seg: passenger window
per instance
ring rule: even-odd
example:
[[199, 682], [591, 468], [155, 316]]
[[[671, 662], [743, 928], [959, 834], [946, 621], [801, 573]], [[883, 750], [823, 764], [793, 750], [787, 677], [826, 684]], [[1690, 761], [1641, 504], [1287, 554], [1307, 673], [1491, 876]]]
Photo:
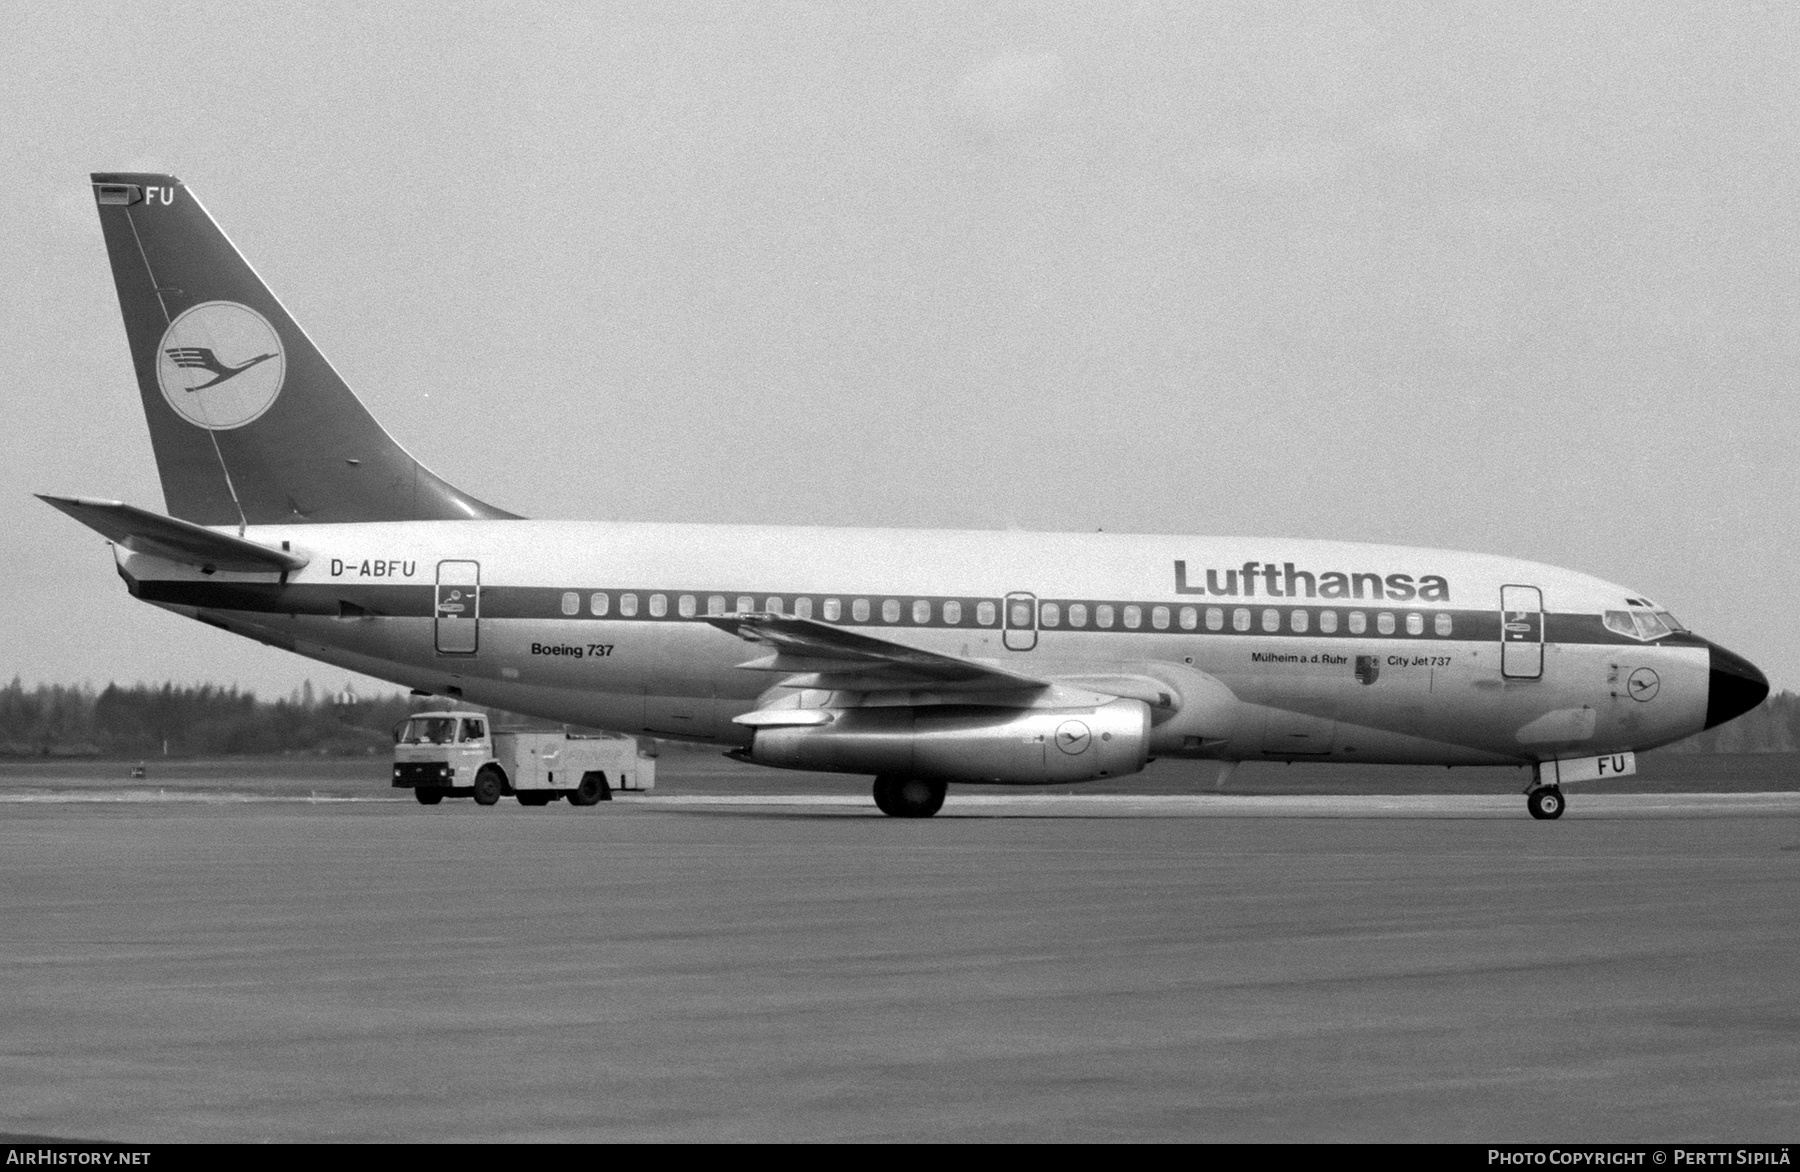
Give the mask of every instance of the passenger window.
[[1088, 609], [1086, 605], [1081, 603], [1072, 603], [1068, 609], [1068, 618], [1071, 626], [1077, 628], [1085, 628], [1088, 620]]
[[667, 598], [665, 594], [658, 593], [651, 596], [649, 602], [649, 611], [651, 616], [658, 618], [665, 616], [667, 612]]
[[623, 617], [635, 617], [638, 612], [638, 596], [634, 593], [626, 593], [621, 595], [620, 602], [620, 612]]
[[771, 596], [766, 599], [765, 606], [765, 610], [770, 613], [778, 615], [783, 613], [784, 606], [784, 602], [783, 598]]
[[1031, 624], [1031, 607], [1023, 601], [1015, 601], [1009, 605], [1009, 624], [1015, 629], [1028, 629]]
[[1140, 607], [1135, 605], [1128, 605], [1123, 608], [1123, 623], [1126, 628], [1135, 630], [1141, 626], [1142, 618], [1142, 612]]
[[1281, 617], [1279, 611], [1273, 608], [1269, 608], [1262, 612], [1261, 621], [1262, 631], [1269, 633], [1280, 631]]
[[916, 624], [928, 624], [931, 620], [931, 606], [928, 600], [916, 600], [912, 607], [912, 621]]
[[708, 598], [707, 611], [709, 615], [722, 615], [726, 613], [727, 607], [726, 597], [714, 594]]
[[1380, 612], [1377, 616], [1377, 631], [1383, 635], [1390, 635], [1394, 633], [1395, 627], [1395, 620], [1392, 612]]
[[996, 615], [996, 604], [990, 600], [985, 600], [978, 603], [977, 608], [977, 623], [982, 626], [991, 626], [995, 623]]
[[1246, 608], [1236, 608], [1233, 613], [1232, 620], [1232, 626], [1235, 631], [1248, 631], [1251, 626], [1251, 612]]
[[484, 735], [482, 721], [474, 719], [464, 719], [462, 723], [460, 741], [476, 741], [482, 739]]
[[1109, 629], [1114, 625], [1115, 617], [1114, 607], [1109, 604], [1098, 604], [1095, 609], [1096, 619], [1096, 625], [1103, 629]]
[[1211, 631], [1218, 631], [1223, 629], [1224, 621], [1224, 613], [1221, 607], [1209, 607], [1206, 611], [1206, 628]]
[[842, 611], [841, 600], [834, 598], [827, 598], [823, 604], [823, 618], [830, 622], [837, 622], [841, 617]]
[[1449, 637], [1452, 633], [1452, 619], [1449, 613], [1439, 612], [1434, 617], [1434, 633], [1440, 637]]
[[1424, 630], [1424, 623], [1423, 616], [1416, 612], [1409, 612], [1406, 617], [1406, 631], [1408, 635], [1413, 636], [1423, 635]]
[[1367, 625], [1365, 615], [1359, 611], [1351, 611], [1348, 616], [1348, 629], [1351, 634], [1361, 635], [1365, 633]]
[[811, 619], [813, 614], [813, 601], [809, 598], [799, 598], [794, 601], [793, 610], [794, 616], [803, 619]]
[[882, 620], [888, 623], [894, 623], [900, 621], [901, 611], [901, 605], [898, 599], [885, 599], [882, 604]]
[[1295, 633], [1305, 633], [1309, 626], [1309, 613], [1303, 609], [1295, 609], [1290, 616], [1290, 629]]
[[1318, 625], [1321, 632], [1328, 634], [1335, 633], [1338, 627], [1338, 616], [1336, 612], [1331, 610], [1325, 610], [1320, 612]]
[[561, 613], [566, 616], [573, 616], [579, 613], [580, 605], [579, 593], [573, 591], [563, 592], [561, 599]]
[[1061, 612], [1059, 604], [1047, 602], [1040, 605], [1040, 625], [1046, 627], [1056, 627], [1060, 625], [1061, 619]]
[[1168, 628], [1170, 620], [1170, 609], [1166, 606], [1157, 606], [1152, 609], [1151, 616], [1152, 627], [1160, 630]]
[[597, 617], [606, 615], [609, 610], [609, 596], [603, 592], [596, 592], [590, 595], [589, 602], [590, 613]]
[[755, 611], [755, 602], [753, 597], [749, 596], [738, 596], [736, 599], [736, 611], [739, 613], [749, 613]]
[[678, 597], [678, 612], [682, 618], [692, 618], [696, 614], [697, 604], [695, 596], [685, 594]]
[[952, 600], [944, 603], [942, 611], [944, 623], [951, 625], [960, 624], [962, 617], [962, 606], [960, 601]]
[[1179, 616], [1179, 622], [1182, 630], [1196, 630], [1198, 623], [1198, 612], [1196, 608], [1191, 606], [1185, 606], [1180, 609]]
[[868, 599], [860, 598], [854, 600], [852, 604], [852, 617], [855, 622], [866, 622], [870, 614], [870, 604]]

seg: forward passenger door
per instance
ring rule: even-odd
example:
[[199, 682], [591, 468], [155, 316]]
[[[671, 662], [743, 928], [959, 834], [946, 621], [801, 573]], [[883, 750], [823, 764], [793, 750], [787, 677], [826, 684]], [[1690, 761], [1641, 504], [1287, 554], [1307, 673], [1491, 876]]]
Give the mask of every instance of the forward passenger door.
[[1541, 589], [1524, 585], [1504, 585], [1501, 589], [1502, 624], [1501, 629], [1501, 660], [1503, 677], [1518, 679], [1537, 679], [1542, 677], [1543, 662], [1544, 621]]

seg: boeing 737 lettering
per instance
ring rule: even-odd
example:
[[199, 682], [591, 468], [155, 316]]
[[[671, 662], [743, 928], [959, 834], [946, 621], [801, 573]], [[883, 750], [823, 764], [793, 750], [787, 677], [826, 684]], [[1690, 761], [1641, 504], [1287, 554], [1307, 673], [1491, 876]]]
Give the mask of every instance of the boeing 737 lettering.
[[1049, 784], [1131, 775], [1155, 758], [1528, 766], [1530, 813], [1557, 818], [1566, 784], [1632, 773], [1636, 753], [1711, 728], [1760, 704], [1769, 684], [1753, 664], [1690, 631], [1641, 590], [1539, 563], [1447, 550], [1261, 538], [573, 522], [522, 519], [466, 494], [422, 466], [381, 428], [179, 179], [151, 173], [91, 177], [165, 498], [166, 515], [101, 498], [42, 497], [112, 541], [118, 572], [135, 598], [263, 643], [439, 696], [596, 729], [716, 744], [759, 765], [872, 776], [876, 805], [895, 817], [935, 814], [950, 783]]

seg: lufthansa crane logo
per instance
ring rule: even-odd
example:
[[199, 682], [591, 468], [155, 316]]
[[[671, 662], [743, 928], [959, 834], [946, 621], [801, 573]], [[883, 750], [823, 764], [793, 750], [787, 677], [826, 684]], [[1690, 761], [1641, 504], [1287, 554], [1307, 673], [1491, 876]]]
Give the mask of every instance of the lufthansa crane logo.
[[1633, 699], [1642, 702], [1647, 702], [1655, 697], [1660, 688], [1660, 678], [1654, 670], [1649, 668], [1639, 668], [1631, 673], [1627, 680], [1628, 692]]
[[1087, 749], [1091, 741], [1091, 732], [1086, 724], [1078, 720], [1067, 720], [1058, 726], [1054, 735], [1055, 744], [1062, 752], [1072, 755], [1079, 755]]
[[245, 426], [263, 415], [280, 395], [285, 375], [285, 354], [275, 329], [261, 314], [236, 302], [212, 301], [191, 307], [170, 323], [161, 340], [157, 360], [158, 384], [170, 406], [187, 421], [208, 430], [227, 430]]

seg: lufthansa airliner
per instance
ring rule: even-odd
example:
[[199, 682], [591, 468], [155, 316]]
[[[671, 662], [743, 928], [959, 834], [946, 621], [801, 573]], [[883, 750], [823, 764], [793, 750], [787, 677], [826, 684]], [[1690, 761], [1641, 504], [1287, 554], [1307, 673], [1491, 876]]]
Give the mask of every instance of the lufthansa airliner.
[[1132, 775], [1154, 758], [1529, 766], [1528, 811], [1552, 819], [1564, 810], [1563, 785], [1633, 772], [1636, 753], [1718, 725], [1761, 703], [1769, 684], [1754, 665], [1692, 632], [1642, 589], [1531, 561], [1425, 548], [1268, 538], [574, 522], [523, 519], [462, 492], [411, 457], [369, 413], [180, 180], [160, 174], [96, 174], [91, 178], [165, 498], [164, 514], [107, 499], [42, 498], [111, 540], [118, 572], [135, 598], [264, 643], [428, 693], [586, 727], [717, 744], [750, 763], [872, 777], [876, 806], [900, 818], [935, 814], [950, 783], [1047, 784]]

